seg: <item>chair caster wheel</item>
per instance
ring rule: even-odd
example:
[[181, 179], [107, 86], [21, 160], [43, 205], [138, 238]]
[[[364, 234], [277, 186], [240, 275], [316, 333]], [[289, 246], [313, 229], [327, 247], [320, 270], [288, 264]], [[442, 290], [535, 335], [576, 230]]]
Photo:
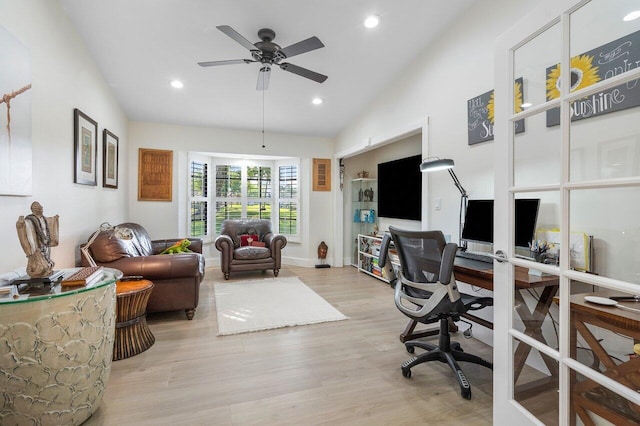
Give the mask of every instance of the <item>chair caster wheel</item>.
[[411, 346], [407, 346], [406, 349], [408, 353], [413, 354], [415, 351], [415, 347]]
[[408, 378], [412, 377], [411, 376], [411, 370], [409, 369], [402, 368], [402, 373], [403, 377]]

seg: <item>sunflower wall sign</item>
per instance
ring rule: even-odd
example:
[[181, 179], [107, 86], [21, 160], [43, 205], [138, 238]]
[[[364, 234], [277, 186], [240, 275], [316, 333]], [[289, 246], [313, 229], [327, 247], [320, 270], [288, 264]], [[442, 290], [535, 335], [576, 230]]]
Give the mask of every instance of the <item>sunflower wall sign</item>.
[[[640, 66], [640, 30], [577, 56], [572, 57], [570, 62], [571, 70], [571, 83], [570, 92], [582, 89], [598, 82], [618, 75]], [[571, 104], [571, 121], [579, 120], [633, 107], [640, 105], [640, 82], [635, 80], [578, 100]], [[546, 69], [546, 99], [551, 100], [560, 97], [561, 77], [560, 64]], [[560, 112], [559, 108], [547, 111], [546, 122], [547, 127], [558, 125], [560, 121]]]
[[[471, 145], [495, 139], [494, 138], [494, 122], [495, 104], [494, 89], [471, 99], [467, 101], [468, 119], [468, 144]], [[523, 94], [523, 79], [522, 77], [515, 80], [514, 87], [514, 97], [515, 113], [522, 112]], [[524, 132], [525, 128], [524, 118], [515, 122], [515, 132], [518, 133]]]

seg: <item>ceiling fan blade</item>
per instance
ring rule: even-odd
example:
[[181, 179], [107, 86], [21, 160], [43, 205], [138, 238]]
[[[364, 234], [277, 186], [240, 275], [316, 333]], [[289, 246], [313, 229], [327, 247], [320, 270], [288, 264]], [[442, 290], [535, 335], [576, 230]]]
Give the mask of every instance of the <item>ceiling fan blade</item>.
[[324, 44], [315, 36], [291, 45], [284, 48], [278, 51], [287, 58], [320, 48], [324, 47]]
[[235, 60], [230, 60], [214, 61], [202, 62], [198, 62], [198, 66], [199, 65], [203, 67], [217, 66], [224, 65], [239, 64], [244, 63], [248, 64], [257, 61], [246, 59], [239, 59]]
[[216, 27], [218, 29], [237, 42], [242, 45], [246, 48], [250, 50], [258, 50], [253, 43], [252, 43], [231, 27], [227, 25], [221, 25]]
[[319, 83], [323, 83], [328, 77], [324, 75], [315, 72], [289, 63], [283, 63], [278, 65], [284, 70], [301, 76], [310, 79]]
[[271, 72], [271, 68], [267, 66], [265, 66], [260, 69], [258, 76], [257, 84], [256, 86], [256, 90], [267, 90], [269, 85], [270, 78]]

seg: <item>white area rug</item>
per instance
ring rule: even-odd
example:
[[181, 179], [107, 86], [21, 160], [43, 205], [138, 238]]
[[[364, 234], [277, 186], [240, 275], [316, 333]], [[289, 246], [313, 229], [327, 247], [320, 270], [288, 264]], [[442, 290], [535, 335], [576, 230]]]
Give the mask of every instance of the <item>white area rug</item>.
[[219, 335], [227, 335], [292, 326], [343, 320], [349, 319], [331, 305], [302, 282], [296, 277], [287, 277], [224, 283], [216, 283], [214, 287]]

